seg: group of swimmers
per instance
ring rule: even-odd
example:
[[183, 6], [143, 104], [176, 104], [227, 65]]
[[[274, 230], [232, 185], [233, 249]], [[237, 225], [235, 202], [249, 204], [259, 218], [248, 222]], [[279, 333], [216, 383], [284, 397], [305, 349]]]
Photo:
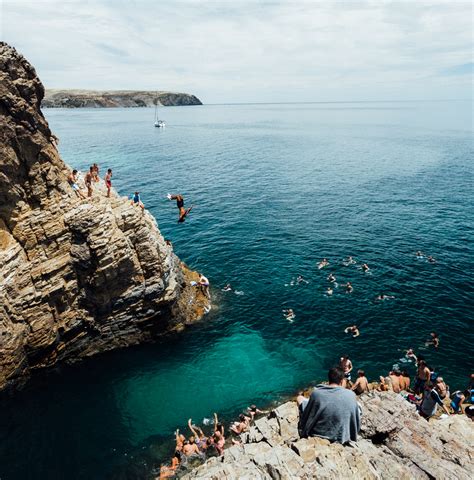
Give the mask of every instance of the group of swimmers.
[[[414, 362], [416, 367], [415, 381], [412, 388], [409, 373], [395, 365], [387, 376], [380, 376], [377, 389], [381, 391], [391, 391], [402, 394], [407, 400], [416, 405], [419, 414], [428, 420], [436, 413], [437, 406], [441, 407], [447, 415], [452, 414], [461, 414], [465, 412], [472, 417], [474, 416], [474, 374], [471, 375], [469, 386], [463, 391], [457, 390], [451, 394], [449, 387], [436, 370], [428, 365], [424, 358], [418, 355], [410, 347], [405, 354], [405, 361]], [[343, 370], [346, 382], [345, 386], [359, 395], [370, 391], [370, 384], [363, 370], [358, 370], [356, 380], [353, 384], [351, 376], [353, 369], [353, 364], [348, 354], [340, 357], [339, 366]], [[434, 331], [429, 341], [436, 349], [439, 344], [439, 339]]]
[[[100, 181], [98, 164], [94, 163], [89, 169], [84, 178], [84, 183], [87, 189], [87, 195], [83, 192], [79, 186], [79, 173], [77, 169], [73, 169], [68, 176], [68, 182], [76, 195], [82, 199], [84, 199], [92, 197], [93, 189], [93, 185]], [[184, 206], [184, 197], [180, 194], [167, 194], [167, 198], [170, 200], [176, 200], [178, 211], [178, 223], [183, 223], [193, 208], [193, 206], [186, 208]], [[112, 169], [109, 168], [104, 178], [105, 185], [107, 190], [106, 197], [110, 197], [112, 185]], [[140, 207], [143, 211], [145, 208], [144, 203], [142, 202], [139, 191], [135, 191], [131, 198], [131, 204]]]
[[202, 428], [193, 424], [191, 419], [188, 420], [188, 427], [191, 434], [187, 439], [177, 428], [175, 435], [175, 450], [170, 465], [161, 465], [159, 479], [169, 478], [176, 475], [176, 471], [181, 465], [186, 466], [188, 460], [195, 458], [200, 461], [204, 461], [208, 457], [223, 455], [226, 442], [230, 444], [240, 444], [238, 436], [244, 432], [248, 431], [254, 420], [257, 415], [265, 414], [269, 412], [258, 409], [256, 405], [251, 405], [245, 412], [240, 414], [237, 420], [231, 423], [226, 437], [224, 424], [220, 422], [217, 413], [214, 413], [213, 419], [203, 419], [203, 425], [213, 425], [212, 431], [207, 435]]

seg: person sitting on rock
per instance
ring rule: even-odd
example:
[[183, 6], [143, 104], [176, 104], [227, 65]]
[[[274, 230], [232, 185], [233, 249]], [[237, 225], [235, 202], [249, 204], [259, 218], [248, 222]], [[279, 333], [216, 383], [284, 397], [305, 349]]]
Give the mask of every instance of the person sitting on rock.
[[433, 387], [427, 387], [427, 389], [419, 407], [419, 414], [424, 418], [428, 419], [432, 417], [436, 412], [438, 404], [442, 408], [448, 416], [451, 413], [444, 403], [440, 395], [441, 388], [440, 388], [438, 383]]
[[174, 477], [177, 467], [178, 467], [181, 460], [181, 456], [180, 452], [176, 451], [172, 459], [171, 464], [170, 466], [162, 465], [160, 469], [160, 474], [159, 479], [162, 480], [167, 478]]
[[407, 371], [402, 371], [400, 378], [400, 387], [402, 391], [406, 391], [406, 392], [410, 391], [410, 385], [411, 381], [409, 375]]
[[188, 426], [190, 430], [194, 437], [196, 445], [197, 445], [199, 450], [203, 453], [206, 449], [206, 443], [207, 439], [203, 431], [198, 427], [192, 424], [192, 420], [191, 417], [188, 421]]
[[82, 191], [80, 189], [77, 182], [78, 182], [77, 176], [78, 172], [75, 168], [68, 177], [68, 182], [71, 186], [76, 195], [83, 199], [87, 198], [86, 197]]
[[217, 413], [214, 413], [214, 438], [213, 443], [217, 452], [218, 452], [218, 455], [223, 455], [224, 451], [225, 439], [224, 432], [224, 428], [223, 424], [219, 423]]
[[236, 434], [239, 435], [244, 432], [249, 428], [250, 424], [251, 418], [244, 415], [245, 414], [240, 414], [239, 417], [239, 421], [232, 424], [230, 428], [231, 431]]
[[351, 389], [353, 391], [357, 394], [355, 395], [360, 395], [369, 391], [369, 384], [367, 379], [363, 370], [358, 370], [358, 377]]
[[133, 205], [137, 205], [143, 210], [145, 209], [144, 205], [141, 200], [140, 195], [138, 191], [136, 191], [133, 196], [132, 199], [131, 204]]
[[398, 368], [394, 368], [389, 374], [389, 377], [391, 381], [392, 389], [395, 393], [400, 393], [401, 389], [400, 380], [401, 376], [401, 372]]
[[299, 396], [300, 402], [300, 416], [298, 424], [298, 431], [301, 438], [315, 436], [327, 439], [332, 442], [338, 442], [344, 444], [350, 441], [357, 441], [357, 435], [360, 429], [360, 410], [354, 392], [343, 387], [345, 375], [343, 370], [337, 366], [328, 370], [328, 379], [329, 385], [320, 385], [315, 388], [308, 399]]
[[182, 451], [184, 455], [189, 456], [194, 454], [199, 455], [200, 453], [198, 446], [195, 441], [195, 438], [192, 434], [189, 438], [189, 440], [185, 440]]
[[254, 419], [255, 415], [260, 414], [264, 414], [268, 413], [267, 411], [263, 411], [257, 408], [254, 404], [247, 408], [247, 410], [250, 415], [252, 420]]

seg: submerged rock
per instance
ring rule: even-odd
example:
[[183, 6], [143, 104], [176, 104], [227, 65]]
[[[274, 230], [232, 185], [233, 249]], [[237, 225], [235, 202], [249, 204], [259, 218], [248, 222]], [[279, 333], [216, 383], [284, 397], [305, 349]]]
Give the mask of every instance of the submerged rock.
[[184, 479], [273, 479], [286, 480], [319, 478], [324, 479], [446, 479], [467, 480], [471, 478], [474, 465], [474, 454], [471, 449], [474, 442], [474, 425], [465, 415], [454, 415], [444, 419], [427, 421], [419, 416], [414, 407], [401, 396], [391, 392], [379, 392], [375, 391], [358, 398], [362, 411], [362, 425], [359, 440], [346, 446], [316, 437], [300, 439], [297, 432], [298, 410], [295, 402], [285, 403], [265, 417], [257, 420], [249, 432], [241, 435], [241, 444], [227, 449], [222, 457], [212, 459], [190, 472], [177, 475]]
[[69, 170], [59, 156], [52, 133], [40, 109], [44, 88], [31, 65], [12, 47], [0, 41], [0, 350], [0, 389], [36, 369], [64, 361], [71, 362], [107, 350], [153, 340], [162, 333], [181, 329], [185, 324], [201, 317], [209, 307], [209, 300], [199, 291], [190, 285], [190, 280], [198, 280], [198, 274], [189, 270], [174, 254], [171, 245], [164, 241], [153, 216], [130, 204], [129, 200], [112, 192], [111, 198], [106, 198], [103, 181], [95, 184], [93, 197], [83, 201], [76, 195], [67, 181]]

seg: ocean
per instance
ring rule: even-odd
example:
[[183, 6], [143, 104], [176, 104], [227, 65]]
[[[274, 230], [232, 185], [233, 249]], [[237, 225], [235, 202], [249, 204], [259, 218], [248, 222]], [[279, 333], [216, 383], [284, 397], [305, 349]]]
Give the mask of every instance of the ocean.
[[[465, 387], [473, 368], [473, 168], [472, 103], [466, 101], [436, 102], [381, 102], [221, 105], [161, 108], [159, 114], [168, 123], [165, 129], [153, 128], [154, 109], [106, 109], [48, 110], [44, 112], [60, 142], [58, 147], [65, 162], [83, 171], [96, 161], [101, 167], [101, 177], [112, 167], [114, 188], [125, 197], [138, 190], [145, 205], [157, 219], [161, 232], [184, 262], [210, 279], [213, 304], [210, 314], [180, 335], [157, 343], [105, 354], [71, 367], [62, 367], [37, 375], [21, 392], [0, 398], [0, 479], [146, 479], [171, 454], [176, 427], [185, 432], [188, 418], [199, 425], [216, 411], [227, 422], [252, 403], [262, 407], [277, 402], [301, 388], [325, 379], [326, 372], [345, 352], [351, 356], [355, 369], [364, 368], [370, 380], [388, 372], [397, 362], [413, 373], [414, 365], [399, 362], [410, 346], [440, 372], [452, 390]], [[195, 205], [185, 224], [177, 224], [177, 206], [165, 198], [167, 193], [183, 193], [187, 206]], [[332, 296], [326, 295], [328, 273], [335, 274], [338, 285]], [[433, 330], [441, 336], [439, 350], [424, 344]], [[359, 324], [361, 335], [356, 339], [344, 333], [345, 326]], [[436, 264], [414, 255], [418, 249], [436, 258]], [[292, 323], [281, 312], [288, 307], [296, 312]], [[382, 302], [375, 299], [381, 292], [396, 297]], [[351, 281], [355, 291], [348, 295], [342, 285]], [[325, 256], [331, 264], [319, 270], [317, 264]], [[358, 263], [344, 266], [343, 259], [352, 256]], [[228, 282], [239, 293], [221, 291]], [[364, 262], [371, 268], [366, 274], [359, 268]], [[294, 281], [301, 274], [308, 283]]]

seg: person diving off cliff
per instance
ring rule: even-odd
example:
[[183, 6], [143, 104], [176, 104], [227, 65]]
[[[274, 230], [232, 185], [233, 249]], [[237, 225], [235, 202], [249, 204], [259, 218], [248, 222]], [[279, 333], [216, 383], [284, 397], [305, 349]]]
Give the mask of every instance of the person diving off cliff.
[[185, 220], [187, 216], [191, 211], [194, 207], [192, 206], [186, 209], [184, 207], [184, 197], [180, 194], [175, 195], [167, 194], [167, 198], [170, 200], [176, 200], [178, 209], [179, 209], [178, 223], [183, 223]]

